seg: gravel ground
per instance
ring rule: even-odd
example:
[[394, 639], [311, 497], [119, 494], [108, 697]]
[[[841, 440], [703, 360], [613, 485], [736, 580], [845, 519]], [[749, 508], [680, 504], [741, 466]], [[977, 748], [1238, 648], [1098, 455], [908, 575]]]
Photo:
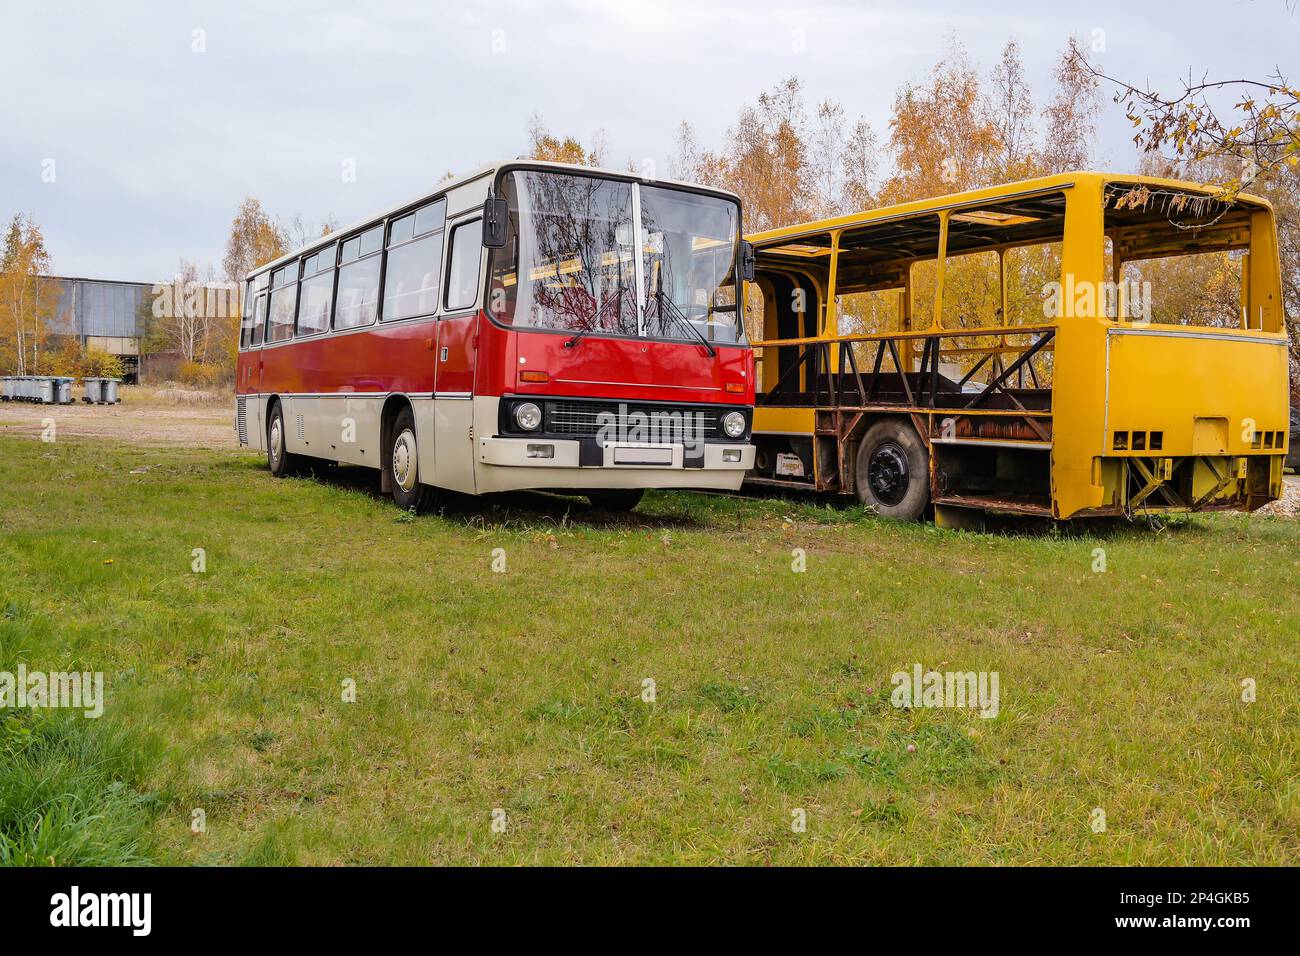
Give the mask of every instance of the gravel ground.
[[124, 388], [122, 405], [89, 405], [79, 402], [66, 406], [43, 406], [20, 402], [0, 403], [0, 434], [21, 434], [40, 435], [46, 419], [53, 419], [58, 435], [80, 437], [108, 437], [148, 447], [176, 445], [218, 449], [238, 449], [233, 425], [234, 397], [207, 396], [196, 398], [196, 393], [166, 390]]
[[1288, 517], [1300, 517], [1300, 475], [1291, 474], [1285, 476], [1283, 497], [1277, 501], [1261, 509], [1258, 513], [1280, 515]]

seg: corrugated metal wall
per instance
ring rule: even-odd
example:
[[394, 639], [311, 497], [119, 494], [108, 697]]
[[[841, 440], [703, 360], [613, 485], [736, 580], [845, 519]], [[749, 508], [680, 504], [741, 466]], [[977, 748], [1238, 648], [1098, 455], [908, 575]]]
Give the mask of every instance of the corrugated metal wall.
[[50, 331], [59, 334], [129, 338], [139, 335], [138, 311], [142, 302], [151, 299], [151, 285], [75, 278], [54, 278], [60, 287], [60, 297], [55, 316], [48, 324]]

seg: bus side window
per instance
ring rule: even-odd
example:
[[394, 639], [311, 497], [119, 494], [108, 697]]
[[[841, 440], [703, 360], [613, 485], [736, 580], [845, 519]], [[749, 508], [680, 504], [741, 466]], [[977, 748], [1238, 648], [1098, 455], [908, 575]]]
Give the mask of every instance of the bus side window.
[[446, 200], [441, 199], [391, 223], [385, 262], [382, 320], [387, 321], [434, 314], [437, 308]]
[[254, 286], [251, 280], [246, 283], [244, 295], [239, 345], [240, 350], [246, 348], [251, 344], [254, 301]]
[[255, 306], [252, 332], [251, 345], [257, 346], [262, 344], [267, 314], [267, 295], [263, 293], [257, 296]]
[[446, 300], [446, 308], [451, 311], [473, 307], [478, 298], [482, 244], [482, 223], [479, 218], [456, 226], [451, 234]]

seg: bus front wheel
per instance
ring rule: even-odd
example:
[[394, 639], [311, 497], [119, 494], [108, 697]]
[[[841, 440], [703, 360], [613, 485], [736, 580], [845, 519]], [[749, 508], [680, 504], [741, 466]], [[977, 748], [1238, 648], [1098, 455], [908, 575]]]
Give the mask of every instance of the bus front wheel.
[[394, 501], [401, 509], [421, 513], [432, 504], [433, 490], [421, 482], [418, 467], [418, 450], [414, 417], [410, 408], [404, 408], [395, 419], [391, 432], [391, 441], [386, 466], [389, 470]]
[[911, 521], [921, 517], [929, 503], [930, 487], [928, 452], [920, 437], [911, 425], [895, 419], [883, 419], [872, 425], [863, 436], [857, 455], [855, 482], [857, 497], [862, 504], [884, 517]]
[[610, 511], [628, 512], [636, 508], [643, 496], [643, 490], [638, 489], [628, 490], [616, 489], [612, 490], [593, 491], [586, 494], [593, 507]]

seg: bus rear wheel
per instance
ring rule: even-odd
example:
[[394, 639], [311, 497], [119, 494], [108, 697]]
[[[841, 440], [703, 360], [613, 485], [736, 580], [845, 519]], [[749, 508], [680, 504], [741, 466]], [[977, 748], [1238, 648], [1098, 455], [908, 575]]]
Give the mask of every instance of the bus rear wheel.
[[434, 493], [430, 487], [421, 483], [418, 466], [418, 449], [413, 412], [408, 408], [403, 408], [395, 420], [391, 432], [392, 439], [385, 465], [388, 469], [394, 501], [400, 508], [418, 513], [425, 511], [432, 504]]
[[636, 508], [643, 496], [643, 490], [639, 489], [626, 490], [622, 489], [612, 490], [591, 491], [587, 493], [587, 497], [593, 507], [610, 511], [627, 512]]
[[286, 452], [286, 433], [282, 405], [277, 401], [272, 407], [267, 428], [267, 457], [269, 470], [275, 477], [286, 477], [294, 474], [300, 469], [302, 460], [298, 455]]
[[927, 449], [913, 427], [897, 419], [883, 419], [872, 425], [863, 436], [857, 455], [855, 482], [857, 497], [862, 504], [884, 517], [911, 521], [921, 517], [930, 501], [930, 482]]

